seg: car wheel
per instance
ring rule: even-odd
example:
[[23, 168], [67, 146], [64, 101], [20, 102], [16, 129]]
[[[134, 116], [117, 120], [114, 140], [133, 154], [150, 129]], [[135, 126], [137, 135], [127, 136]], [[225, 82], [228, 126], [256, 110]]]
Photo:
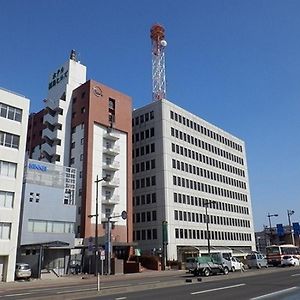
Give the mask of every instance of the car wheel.
[[224, 275], [228, 275], [229, 271], [230, 270], [226, 267], [225, 266], [223, 273], [224, 271]]
[[261, 265], [259, 263], [257, 266], [257, 269], [261, 269]]
[[265, 265], [265, 268], [268, 268], [268, 265]]
[[205, 268], [203, 271], [204, 276], [207, 277], [211, 274], [210, 273], [209, 269]]
[[235, 272], [235, 267], [232, 267], [231, 271], [234, 272]]

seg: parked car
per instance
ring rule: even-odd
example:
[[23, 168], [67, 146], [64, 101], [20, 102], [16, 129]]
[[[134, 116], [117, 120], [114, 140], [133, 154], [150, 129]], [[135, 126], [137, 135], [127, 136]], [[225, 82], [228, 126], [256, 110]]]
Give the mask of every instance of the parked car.
[[247, 255], [246, 259], [248, 268], [250, 269], [253, 267], [255, 267], [259, 269], [263, 267], [267, 268], [268, 266], [267, 259], [261, 253], [257, 252], [253, 252], [249, 255]]
[[229, 270], [233, 272], [237, 270], [244, 270], [244, 264], [237, 259], [238, 258], [233, 257], [229, 257], [227, 258], [223, 258], [223, 262], [228, 266]]
[[299, 266], [300, 262], [299, 264], [299, 260], [296, 256], [290, 255], [287, 255], [283, 256], [281, 263], [282, 266]]
[[16, 279], [29, 279], [31, 276], [31, 269], [29, 265], [30, 264], [24, 263], [16, 263], [15, 276]]

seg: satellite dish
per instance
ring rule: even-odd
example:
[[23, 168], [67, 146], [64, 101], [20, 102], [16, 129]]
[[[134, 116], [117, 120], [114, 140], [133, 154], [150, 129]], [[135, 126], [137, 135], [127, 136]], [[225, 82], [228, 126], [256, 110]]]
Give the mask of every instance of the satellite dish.
[[165, 40], [161, 40], [160, 44], [162, 45], [160, 46], [166, 47], [167, 45], [167, 41]]

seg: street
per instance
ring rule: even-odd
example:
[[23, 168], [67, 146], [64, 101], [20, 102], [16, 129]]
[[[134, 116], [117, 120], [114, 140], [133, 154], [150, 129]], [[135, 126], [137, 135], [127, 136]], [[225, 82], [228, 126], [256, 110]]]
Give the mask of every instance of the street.
[[247, 299], [251, 300], [266, 299], [300, 299], [300, 267], [294, 268], [273, 268], [257, 270], [252, 270], [242, 273], [239, 272], [231, 273], [228, 276], [222, 275], [201, 278], [199, 282], [196, 277], [186, 274], [182, 271], [152, 272], [148, 274], [137, 274], [117, 276], [110, 276], [105, 278], [101, 278], [101, 290], [97, 293], [96, 278], [91, 276], [89, 279], [74, 278], [57, 280], [46, 282], [18, 282], [11, 284], [0, 284], [0, 299], [100, 299], [113, 299], [117, 300], [126, 299], [170, 299], [174, 300], [179, 299], [218, 299]]

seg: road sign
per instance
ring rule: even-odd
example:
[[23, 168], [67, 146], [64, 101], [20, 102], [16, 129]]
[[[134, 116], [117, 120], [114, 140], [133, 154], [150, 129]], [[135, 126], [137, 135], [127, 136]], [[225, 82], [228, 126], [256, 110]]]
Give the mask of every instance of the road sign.
[[100, 252], [100, 260], [105, 260], [105, 252], [106, 251], [102, 250]]

